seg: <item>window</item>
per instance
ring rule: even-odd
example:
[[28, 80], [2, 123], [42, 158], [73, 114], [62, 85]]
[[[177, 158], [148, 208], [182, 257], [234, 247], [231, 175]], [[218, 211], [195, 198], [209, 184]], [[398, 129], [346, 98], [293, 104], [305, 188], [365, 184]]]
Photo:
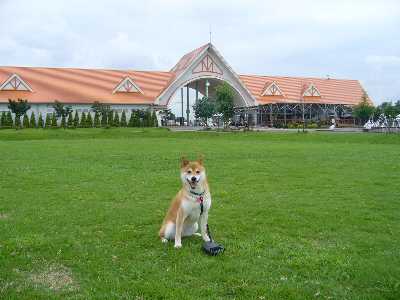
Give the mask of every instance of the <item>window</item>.
[[270, 83], [266, 83], [265, 88], [262, 94], [262, 96], [283, 96], [283, 94], [281, 90], [278, 85], [274, 82]]
[[143, 92], [135, 82], [129, 77], [125, 77], [117, 86], [114, 90], [113, 93], [121, 92], [128, 93], [139, 93], [143, 94]]
[[13, 74], [0, 86], [0, 90], [15, 91], [28, 91], [32, 92], [32, 90], [28, 84], [19, 76], [17, 74]]

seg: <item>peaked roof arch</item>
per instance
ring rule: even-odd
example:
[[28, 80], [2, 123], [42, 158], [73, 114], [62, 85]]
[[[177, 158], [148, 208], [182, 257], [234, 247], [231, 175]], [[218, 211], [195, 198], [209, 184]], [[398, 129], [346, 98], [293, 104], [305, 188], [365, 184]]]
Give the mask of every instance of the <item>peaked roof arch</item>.
[[320, 92], [317, 88], [314, 83], [311, 83], [307, 86], [309, 87], [305, 86], [305, 89], [302, 95], [304, 97], [321, 97], [321, 93]]

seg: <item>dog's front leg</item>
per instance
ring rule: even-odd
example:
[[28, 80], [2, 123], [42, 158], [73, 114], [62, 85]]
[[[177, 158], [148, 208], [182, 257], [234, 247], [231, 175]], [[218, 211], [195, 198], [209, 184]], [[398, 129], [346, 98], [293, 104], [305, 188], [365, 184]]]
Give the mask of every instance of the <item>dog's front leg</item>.
[[200, 227], [201, 235], [203, 239], [205, 242], [209, 242], [210, 240], [210, 238], [207, 233], [208, 214], [208, 213], [206, 210], [200, 217]]
[[185, 216], [184, 212], [182, 208], [180, 208], [177, 213], [176, 223], [175, 240], [175, 248], [181, 248], [182, 246], [181, 241], [183, 226], [185, 218]]

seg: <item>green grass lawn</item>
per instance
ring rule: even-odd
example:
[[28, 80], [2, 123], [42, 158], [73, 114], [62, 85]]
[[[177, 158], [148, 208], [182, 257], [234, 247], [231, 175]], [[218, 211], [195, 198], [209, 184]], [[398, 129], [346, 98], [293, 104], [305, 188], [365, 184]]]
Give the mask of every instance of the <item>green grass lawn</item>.
[[[400, 299], [400, 135], [312, 133], [174, 133], [161, 129], [79, 129], [75, 130], [0, 130], [0, 299], [52, 299], [61, 298], [84, 299], [302, 299]], [[180, 188], [179, 159], [183, 153], [194, 159], [198, 153], [204, 153], [213, 200], [209, 223], [216, 240], [226, 246], [226, 253], [217, 257], [206, 257], [200, 250], [202, 242], [198, 237], [183, 239], [183, 249], [175, 250], [172, 243], [162, 244], [156, 235], [171, 199]]]

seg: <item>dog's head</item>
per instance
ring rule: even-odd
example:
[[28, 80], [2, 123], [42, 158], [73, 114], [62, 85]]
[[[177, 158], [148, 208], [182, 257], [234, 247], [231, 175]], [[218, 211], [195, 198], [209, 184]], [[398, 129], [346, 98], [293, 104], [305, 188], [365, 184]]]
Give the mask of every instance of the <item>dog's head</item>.
[[187, 160], [184, 156], [181, 159], [181, 178], [183, 185], [193, 190], [205, 183], [206, 179], [206, 175], [205, 168], [203, 164], [203, 158], [201, 155], [198, 160], [192, 161]]

